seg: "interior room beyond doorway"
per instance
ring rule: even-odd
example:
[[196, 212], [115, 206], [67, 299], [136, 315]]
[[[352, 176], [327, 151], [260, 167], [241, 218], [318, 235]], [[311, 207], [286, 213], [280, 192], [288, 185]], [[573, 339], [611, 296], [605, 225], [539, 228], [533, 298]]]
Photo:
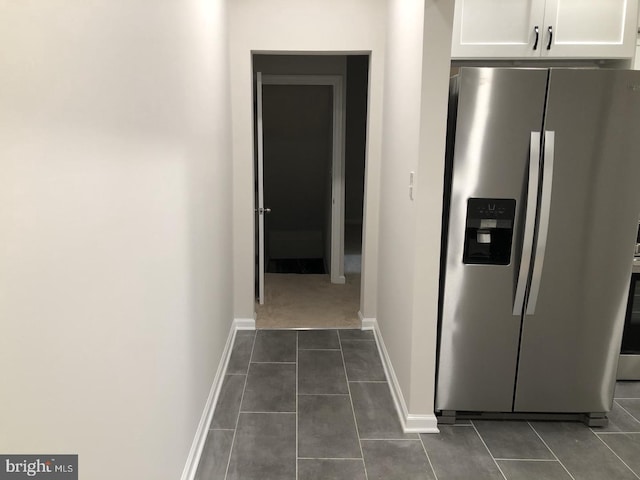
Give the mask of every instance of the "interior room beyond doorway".
[[[332, 170], [332, 148], [337, 109], [332, 107], [334, 88], [328, 85], [276, 85], [266, 82], [256, 99], [261, 101], [260, 109], [256, 108], [256, 125], [262, 128], [261, 135], [256, 134], [256, 144], [262, 136], [264, 250], [263, 305], [256, 301], [256, 327], [264, 328], [359, 328], [361, 323], [359, 316], [364, 196], [364, 177], [369, 57], [361, 55], [342, 56], [325, 55], [253, 55], [255, 79], [259, 71], [266, 78], [277, 76], [337, 76], [341, 78], [343, 101], [339, 103], [346, 115], [342, 116], [342, 171], [336, 176]], [[330, 279], [336, 277], [335, 261], [331, 263], [331, 238], [341, 237], [340, 270], [344, 283], [332, 283]], [[335, 201], [337, 179], [343, 207], [337, 230], [330, 211]], [[256, 258], [261, 244], [256, 240]], [[255, 278], [259, 278], [258, 262]]]

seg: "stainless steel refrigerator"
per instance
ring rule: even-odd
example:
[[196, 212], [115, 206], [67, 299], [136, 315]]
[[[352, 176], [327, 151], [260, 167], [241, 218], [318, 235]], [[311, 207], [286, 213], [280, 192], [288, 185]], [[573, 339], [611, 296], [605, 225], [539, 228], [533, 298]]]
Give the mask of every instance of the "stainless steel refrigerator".
[[569, 69], [462, 68], [451, 84], [443, 238], [436, 408], [449, 421], [461, 412], [578, 413], [601, 419], [611, 408], [625, 312], [640, 202], [640, 71]]

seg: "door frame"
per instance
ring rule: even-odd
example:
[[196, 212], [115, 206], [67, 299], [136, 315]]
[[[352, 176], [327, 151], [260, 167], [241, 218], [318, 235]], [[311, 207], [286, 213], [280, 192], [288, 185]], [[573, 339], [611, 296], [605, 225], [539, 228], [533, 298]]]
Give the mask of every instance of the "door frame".
[[[332, 193], [331, 216], [330, 275], [331, 283], [338, 284], [346, 283], [344, 272], [344, 227], [345, 205], [345, 149], [346, 99], [344, 93], [344, 80], [342, 75], [283, 75], [261, 74], [262, 85], [324, 85], [332, 87], [333, 95], [332, 122], [332, 148], [331, 189]], [[264, 250], [264, 244], [260, 247]]]

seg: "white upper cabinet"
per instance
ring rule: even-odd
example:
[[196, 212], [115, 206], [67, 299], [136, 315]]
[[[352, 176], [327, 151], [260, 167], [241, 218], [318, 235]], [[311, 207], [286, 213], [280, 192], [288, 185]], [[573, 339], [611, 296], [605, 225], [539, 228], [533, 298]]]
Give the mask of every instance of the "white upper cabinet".
[[[544, 1], [536, 0], [456, 0], [454, 17], [452, 51], [452, 58], [497, 57], [511, 57], [515, 58], [539, 56], [541, 47], [542, 19], [544, 15]], [[538, 31], [538, 42], [535, 46], [536, 35], [535, 30], [537, 25]]]
[[538, 58], [589, 58], [596, 59], [633, 57], [636, 40], [638, 0], [456, 0], [453, 30], [452, 57], [460, 59], [469, 58], [533, 59]]

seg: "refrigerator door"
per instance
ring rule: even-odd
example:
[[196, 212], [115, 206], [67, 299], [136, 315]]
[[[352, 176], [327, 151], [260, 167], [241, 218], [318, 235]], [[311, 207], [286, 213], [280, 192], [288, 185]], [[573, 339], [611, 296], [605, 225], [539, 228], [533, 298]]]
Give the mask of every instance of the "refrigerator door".
[[[524, 318], [516, 389], [515, 412], [606, 412], [611, 408], [626, 302], [640, 198], [638, 179], [640, 175], [640, 72], [603, 70], [552, 69], [545, 118], [545, 140], [538, 234], [542, 236], [534, 249], [533, 270], [526, 314]], [[545, 187], [549, 194], [548, 205], [544, 207]]]
[[[544, 69], [517, 70], [509, 69], [462, 68], [458, 77], [457, 118], [455, 124], [455, 148], [447, 160], [452, 179], [448, 215], [448, 237], [444, 261], [436, 406], [437, 410], [511, 411], [513, 404], [514, 386], [521, 321], [520, 311], [513, 315], [522, 248], [529, 170], [529, 157], [532, 150], [536, 169], [539, 158], [535, 153], [539, 145], [532, 145], [531, 140], [540, 137], [531, 133], [541, 131], [548, 71]], [[499, 264], [483, 264], [482, 249], [487, 248], [497, 235], [492, 236], [492, 220], [482, 221], [468, 216], [468, 207], [480, 213], [485, 209], [480, 199], [488, 199], [487, 208], [491, 209], [493, 205], [516, 205], [513, 231], [507, 240], [512, 243], [509, 256], [500, 258]], [[478, 228], [472, 241], [476, 250], [475, 264], [463, 262], [463, 256], [475, 254], [465, 247], [465, 237], [472, 223], [489, 228]]]

